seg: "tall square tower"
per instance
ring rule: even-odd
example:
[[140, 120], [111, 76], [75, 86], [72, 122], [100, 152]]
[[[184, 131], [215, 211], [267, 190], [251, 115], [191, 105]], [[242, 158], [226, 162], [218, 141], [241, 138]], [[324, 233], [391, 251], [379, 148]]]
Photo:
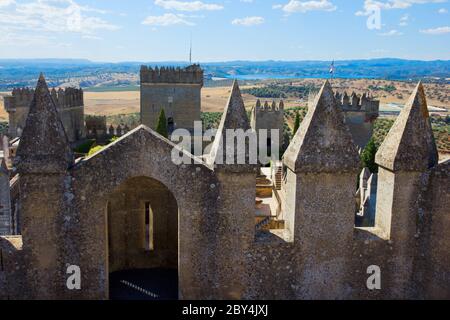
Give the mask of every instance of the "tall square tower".
[[159, 115], [163, 108], [166, 116], [169, 133], [178, 128], [183, 128], [192, 131], [194, 127], [194, 121], [200, 121], [201, 103], [201, 90], [203, 86], [203, 71], [199, 65], [194, 64], [184, 68], [162, 67], [150, 68], [146, 66], [142, 66], [140, 71], [141, 89], [141, 105], [140, 109], [141, 123], [153, 129], [156, 128]]

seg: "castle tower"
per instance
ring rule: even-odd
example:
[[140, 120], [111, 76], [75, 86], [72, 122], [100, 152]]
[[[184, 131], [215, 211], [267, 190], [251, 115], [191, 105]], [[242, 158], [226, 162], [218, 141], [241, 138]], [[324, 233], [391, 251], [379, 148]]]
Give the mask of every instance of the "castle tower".
[[[85, 138], [84, 113], [83, 93], [81, 89], [69, 88], [65, 90], [60, 88], [57, 92], [53, 87], [50, 94], [55, 104], [65, 130], [70, 142], [73, 143]], [[8, 113], [9, 117], [9, 129], [8, 133], [11, 138], [20, 137], [23, 132], [34, 95], [34, 91], [27, 88], [17, 88], [12, 90], [12, 95], [4, 97], [5, 105], [5, 109]]]
[[25, 128], [17, 152], [17, 167], [19, 175], [22, 235], [24, 244], [26, 244], [23, 249], [26, 267], [26, 280], [30, 285], [26, 293], [31, 298], [50, 299], [63, 296], [66, 280], [65, 275], [66, 269], [65, 264], [70, 262], [62, 258], [63, 254], [62, 249], [64, 241], [71, 241], [63, 237], [70, 238], [64, 230], [65, 221], [70, 218], [65, 204], [70, 200], [71, 194], [68, 190], [66, 173], [69, 166], [73, 164], [73, 156], [68, 139], [43, 75], [41, 75], [38, 81], [33, 100], [31, 104]]
[[[237, 141], [228, 135], [227, 129], [248, 131], [250, 127], [249, 122], [237, 81], [235, 81], [216, 136], [208, 161], [209, 166], [214, 166], [219, 182], [218, 191], [220, 196], [217, 200], [217, 244], [221, 254], [215, 258], [220, 269], [216, 271], [217, 275], [217, 297], [228, 299], [242, 299], [248, 281], [247, 272], [248, 263], [246, 255], [254, 240], [254, 209], [256, 193], [255, 183], [256, 179], [257, 166], [249, 162], [249, 140], [257, 141], [253, 133], [249, 134], [249, 138], [244, 141]], [[240, 142], [245, 143], [245, 148], [237, 148]], [[243, 162], [237, 161], [244, 158]]]
[[[346, 284], [346, 276], [349, 268], [348, 261], [351, 257], [353, 236], [355, 205], [354, 206], [355, 184], [359, 168], [359, 157], [357, 149], [352, 140], [350, 132], [345, 124], [342, 112], [338, 107], [330, 83], [326, 81], [316, 98], [285, 154], [284, 163], [287, 167], [285, 205], [285, 218], [288, 235], [294, 246], [300, 248], [301, 254], [298, 258], [295, 278], [298, 282], [291, 285], [297, 288], [296, 299], [344, 299], [349, 293]], [[327, 281], [317, 281], [326, 275]]]
[[192, 65], [185, 68], [164, 68], [158, 69], [158, 66], [154, 69], [142, 66], [140, 71], [141, 87], [141, 107], [140, 111], [141, 119], [141, 123], [155, 130], [160, 112], [164, 109], [167, 119], [167, 124], [170, 132], [178, 128], [183, 128], [192, 131], [194, 127], [194, 121], [200, 121], [201, 103], [201, 90], [203, 86], [203, 71], [199, 65]]
[[376, 229], [379, 230], [379, 236], [394, 243], [393, 255], [404, 258], [393, 261], [393, 268], [396, 273], [402, 274], [402, 278], [392, 275], [393, 290], [392, 297], [410, 297], [414, 295], [409, 285], [414, 273], [413, 250], [420, 236], [417, 223], [419, 210], [417, 200], [421, 191], [424, 173], [438, 164], [438, 154], [433, 134], [423, 85], [419, 83], [404, 108], [401, 112], [380, 148], [376, 156], [376, 162], [379, 166], [378, 189], [375, 224]]
[[11, 204], [9, 171], [6, 164], [6, 159], [4, 156], [0, 158], [0, 236], [5, 235], [12, 235], [11, 225], [12, 227]]
[[[283, 145], [284, 141], [284, 103], [281, 99], [277, 108], [276, 102], [272, 101], [271, 107], [266, 100], [262, 109], [260, 100], [257, 100], [255, 108], [252, 111], [251, 127], [256, 132], [258, 139], [258, 145], [260, 150], [264, 146], [267, 150], [271, 150], [272, 145], [275, 143], [279, 151]], [[279, 135], [272, 135], [272, 130], [277, 130]], [[267, 134], [261, 132], [261, 130], [266, 130]]]

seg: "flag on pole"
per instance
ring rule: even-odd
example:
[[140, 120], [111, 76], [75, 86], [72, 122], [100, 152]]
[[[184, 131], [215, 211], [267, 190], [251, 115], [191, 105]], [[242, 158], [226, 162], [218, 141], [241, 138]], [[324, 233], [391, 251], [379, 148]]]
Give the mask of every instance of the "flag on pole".
[[333, 76], [335, 72], [334, 59], [331, 64], [329, 73]]

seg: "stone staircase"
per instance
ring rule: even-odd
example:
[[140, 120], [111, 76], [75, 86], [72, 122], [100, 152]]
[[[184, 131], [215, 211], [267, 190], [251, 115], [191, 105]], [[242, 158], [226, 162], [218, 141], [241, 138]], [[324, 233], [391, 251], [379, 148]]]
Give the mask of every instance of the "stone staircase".
[[260, 231], [265, 227], [269, 225], [271, 221], [271, 217], [267, 217], [265, 218], [258, 223], [256, 224], [255, 229], [256, 231]]
[[281, 162], [274, 164], [274, 174], [273, 172], [274, 185], [276, 189], [277, 190], [281, 190], [282, 185], [283, 173], [283, 167], [281, 163]]

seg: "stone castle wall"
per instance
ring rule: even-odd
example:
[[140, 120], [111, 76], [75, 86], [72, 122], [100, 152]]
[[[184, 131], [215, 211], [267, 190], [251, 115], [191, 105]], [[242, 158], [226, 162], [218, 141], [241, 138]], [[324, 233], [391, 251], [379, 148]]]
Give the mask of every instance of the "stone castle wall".
[[[0, 296], [7, 297], [42, 299], [108, 299], [109, 269], [120, 264], [110, 264], [108, 253], [108, 203], [117, 191], [130, 195], [133, 190], [127, 187], [131, 179], [146, 177], [160, 182], [174, 196], [178, 210], [178, 266], [180, 299], [450, 299], [450, 223], [448, 219], [450, 172], [450, 161], [439, 163], [422, 87], [418, 87], [391, 130], [377, 155], [377, 162], [381, 167], [379, 176], [375, 228], [355, 228], [355, 184], [360, 166], [358, 152], [329, 84], [324, 85], [293, 139], [283, 159], [286, 175], [281, 193], [285, 230], [257, 231], [254, 223], [257, 165], [248, 164], [218, 164], [216, 160], [222, 147], [225, 157], [231, 150], [223, 147], [223, 139], [216, 140], [211, 153], [202, 159], [183, 153], [192, 164], [176, 165], [172, 160], [173, 144], [142, 125], [93, 156], [74, 163], [60, 126], [55, 126], [57, 116], [48, 108], [44, 80], [39, 80], [39, 112], [35, 106], [29, 113], [48, 124], [54, 141], [34, 140], [36, 127], [28, 125], [18, 150], [23, 212], [22, 249], [9, 238], [0, 238], [0, 248], [7, 251], [0, 277]], [[238, 86], [234, 85], [219, 128], [219, 134], [230, 128], [247, 130], [250, 126]], [[82, 289], [73, 291], [65, 288], [67, 263], [80, 266], [82, 273]], [[369, 290], [367, 285], [369, 266], [378, 266], [381, 271], [381, 290]], [[127, 204], [137, 203], [137, 199], [128, 198], [115, 212], [142, 210]], [[133, 258], [128, 260], [132, 266], [142, 260]], [[122, 225], [118, 214], [115, 228]], [[151, 195], [141, 195], [140, 201]]]
[[[0, 167], [0, 235], [12, 235], [12, 225], [11, 204], [11, 199], [9, 189], [10, 191], [10, 184], [9, 179], [10, 177], [8, 169], [2, 163], [2, 167]], [[0, 161], [4, 162], [4, 159], [0, 159]]]
[[283, 131], [284, 133], [284, 104], [282, 100], [277, 104], [274, 100], [270, 106], [267, 101], [262, 105], [259, 99], [253, 109], [251, 115], [251, 125], [252, 129], [256, 130], [259, 140], [259, 130], [264, 129], [268, 130], [267, 138], [272, 142], [272, 139], [270, 131], [271, 129], [279, 130], [279, 135], [277, 143], [280, 149], [283, 145], [284, 141]]
[[183, 69], [179, 68], [157, 68], [153, 69], [145, 66], [141, 67], [141, 123], [155, 130], [160, 112], [164, 109], [168, 124], [169, 131], [178, 128], [193, 130], [194, 126], [194, 121], [200, 121], [201, 103], [201, 89], [203, 85], [203, 71], [197, 64]]
[[[83, 93], [82, 89], [67, 88], [65, 89], [51, 89], [51, 95], [56, 105], [57, 109], [62, 121], [70, 142], [75, 142], [85, 137], [84, 118], [84, 110]], [[9, 115], [9, 134], [12, 138], [20, 136], [23, 132], [28, 114], [30, 105], [33, 99], [34, 94], [34, 90], [27, 88], [17, 88], [12, 91], [12, 95], [4, 98], [5, 108]]]
[[335, 96], [342, 111], [344, 110], [345, 120], [352, 134], [354, 141], [360, 148], [364, 148], [366, 146], [373, 134], [374, 121], [379, 117], [379, 113], [380, 101], [375, 100], [365, 93], [361, 96], [359, 96], [354, 93], [350, 96], [345, 92], [342, 94], [336, 91]]

